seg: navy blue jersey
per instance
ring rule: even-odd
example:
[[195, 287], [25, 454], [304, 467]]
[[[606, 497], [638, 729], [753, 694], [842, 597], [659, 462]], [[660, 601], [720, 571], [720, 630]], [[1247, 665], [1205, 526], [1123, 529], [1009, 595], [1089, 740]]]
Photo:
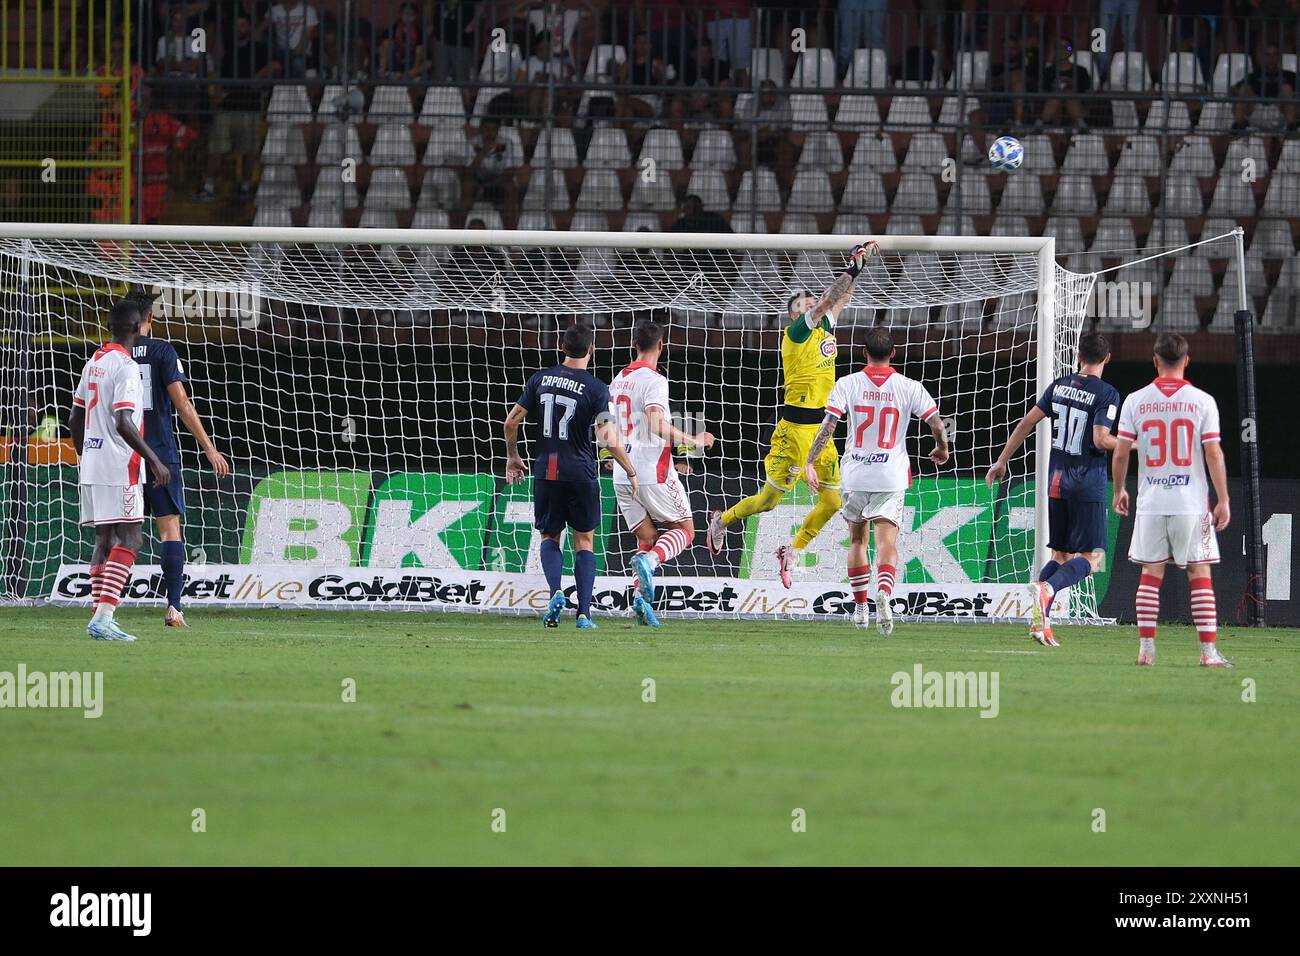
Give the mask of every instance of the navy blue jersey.
[[593, 427], [598, 417], [610, 411], [609, 387], [585, 370], [560, 365], [533, 373], [518, 399], [518, 404], [528, 410], [533, 442], [533, 478], [567, 481], [597, 478], [597, 462], [594, 444]]
[[165, 341], [141, 336], [132, 349], [132, 356], [140, 367], [145, 405], [143, 438], [163, 463], [178, 463], [180, 459], [175, 432], [173, 403], [167, 389], [174, 382], [189, 382], [175, 348]]
[[1049, 493], [1051, 497], [1104, 502], [1107, 494], [1108, 464], [1105, 450], [1099, 449], [1093, 444], [1093, 425], [1112, 427], [1118, 414], [1120, 398], [1117, 390], [1097, 376], [1075, 373], [1057, 379], [1047, 388], [1037, 404], [1052, 423]]

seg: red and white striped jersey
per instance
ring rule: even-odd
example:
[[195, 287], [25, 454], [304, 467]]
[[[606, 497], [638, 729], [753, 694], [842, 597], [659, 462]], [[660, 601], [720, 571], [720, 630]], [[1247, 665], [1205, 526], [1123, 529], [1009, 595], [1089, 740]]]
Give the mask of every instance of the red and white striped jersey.
[[118, 411], [128, 410], [137, 429], [141, 427], [144, 411], [143, 391], [140, 369], [124, 347], [116, 343], [107, 343], [99, 348], [85, 365], [72, 402], [84, 408], [86, 416], [85, 437], [79, 464], [79, 480], [82, 485], [133, 485], [142, 480], [141, 456], [129, 447], [118, 433], [116, 420]]
[[841, 463], [841, 488], [846, 491], [884, 492], [905, 490], [910, 485], [910, 465], [906, 444], [906, 436], [913, 417], [925, 422], [937, 412], [936, 403], [924, 386], [889, 367], [867, 367], [836, 380], [827, 402], [826, 412], [848, 419], [848, 433]]
[[[666, 420], [672, 421], [667, 378], [650, 365], [640, 362], [632, 362], [616, 376], [610, 384], [611, 401], [614, 408], [619, 436], [642, 484], [664, 482], [672, 471], [672, 447], [663, 437], [651, 433], [647, 425], [646, 412], [649, 407], [658, 407]], [[622, 467], [614, 462], [614, 479], [616, 483], [630, 483]]]
[[1204, 514], [1208, 510], [1209, 494], [1203, 445], [1220, 441], [1219, 409], [1213, 397], [1182, 379], [1161, 377], [1128, 396], [1123, 403], [1117, 430], [1118, 437], [1134, 442], [1138, 458], [1138, 487], [1136, 513], [1158, 515]]

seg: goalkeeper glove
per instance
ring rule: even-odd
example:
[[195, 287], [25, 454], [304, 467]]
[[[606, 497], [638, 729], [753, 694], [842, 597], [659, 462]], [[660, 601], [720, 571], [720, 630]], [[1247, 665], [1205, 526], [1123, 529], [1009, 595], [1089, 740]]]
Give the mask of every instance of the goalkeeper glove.
[[851, 251], [844, 271], [855, 279], [865, 266], [868, 259], [880, 254], [879, 245], [874, 241], [870, 240], [854, 247]]

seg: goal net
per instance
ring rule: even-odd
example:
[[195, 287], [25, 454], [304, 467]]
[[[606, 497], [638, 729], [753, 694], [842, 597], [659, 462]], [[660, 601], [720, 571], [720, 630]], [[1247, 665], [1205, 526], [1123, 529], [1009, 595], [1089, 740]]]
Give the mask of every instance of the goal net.
[[[695, 514], [697, 542], [663, 570], [658, 605], [666, 614], [837, 617], [852, 609], [846, 574], [847, 527], [837, 515], [808, 548], [789, 591], [778, 583], [774, 555], [813, 504], [801, 483], [771, 512], [753, 516], [717, 558], [702, 545], [708, 514], [759, 490], [767, 444], [782, 404], [780, 348], [786, 301], [796, 289], [819, 294], [834, 277], [855, 237], [455, 231], [303, 230], [209, 227], [0, 227], [0, 355], [3, 600], [88, 602], [91, 534], [79, 525], [76, 461], [66, 427], [72, 392], [85, 359], [104, 338], [107, 307], [130, 288], [144, 287], [155, 297], [153, 334], [176, 345], [198, 408], [236, 473], [220, 481], [181, 431], [189, 603], [534, 612], [546, 604], [528, 483], [506, 486], [501, 422], [530, 373], [558, 362], [558, 333], [578, 319], [597, 328], [594, 373], [607, 380], [629, 362], [633, 325], [649, 317], [669, 326], [664, 364], [679, 425], [719, 437], [707, 455], [677, 457]], [[905, 619], [1007, 619], [1021, 616], [1045, 546], [1044, 431], [1019, 451], [1002, 483], [987, 489], [982, 478], [1011, 430], [1048, 380], [1072, 368], [1093, 279], [1056, 266], [1051, 238], [877, 237], [885, 254], [870, 263], [837, 327], [839, 374], [862, 364], [861, 334], [871, 325], [889, 326], [899, 349], [895, 364], [933, 393], [954, 441], [952, 460], [940, 469], [925, 457], [930, 438], [909, 437], [913, 476], [900, 541], [896, 613]], [[626, 611], [634, 540], [622, 525], [605, 472], [596, 604], [610, 613]], [[129, 601], [163, 600], [152, 528], [126, 593]], [[1071, 592], [1069, 618], [1093, 620], [1104, 574]]]

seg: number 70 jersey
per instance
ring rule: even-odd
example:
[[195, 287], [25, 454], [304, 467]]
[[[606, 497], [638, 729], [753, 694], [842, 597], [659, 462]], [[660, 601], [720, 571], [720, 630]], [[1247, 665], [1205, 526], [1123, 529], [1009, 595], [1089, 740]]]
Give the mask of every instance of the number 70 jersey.
[[910, 484], [910, 462], [905, 439], [912, 419], [927, 421], [938, 412], [934, 399], [920, 383], [896, 372], [893, 367], [868, 367], [837, 380], [826, 403], [826, 413], [847, 418], [848, 431], [841, 463], [841, 487], [846, 491], [883, 492], [904, 491]]
[[1209, 494], [1203, 446], [1220, 441], [1219, 409], [1213, 397], [1182, 379], [1161, 377], [1124, 400], [1117, 431], [1118, 437], [1134, 442], [1138, 460], [1138, 487], [1136, 513], [1156, 515], [1202, 515], [1208, 511]]

